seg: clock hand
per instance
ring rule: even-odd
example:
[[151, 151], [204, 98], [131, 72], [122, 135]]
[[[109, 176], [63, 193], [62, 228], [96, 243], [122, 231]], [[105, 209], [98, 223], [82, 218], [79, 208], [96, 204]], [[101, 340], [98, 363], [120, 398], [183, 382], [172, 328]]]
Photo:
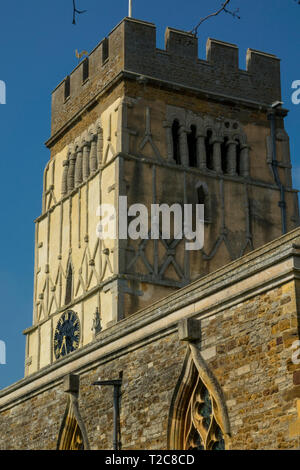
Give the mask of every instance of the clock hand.
[[66, 336], [64, 336], [63, 339], [62, 344], [60, 350], [60, 355], [62, 352], [62, 350], [65, 345], [66, 347]]

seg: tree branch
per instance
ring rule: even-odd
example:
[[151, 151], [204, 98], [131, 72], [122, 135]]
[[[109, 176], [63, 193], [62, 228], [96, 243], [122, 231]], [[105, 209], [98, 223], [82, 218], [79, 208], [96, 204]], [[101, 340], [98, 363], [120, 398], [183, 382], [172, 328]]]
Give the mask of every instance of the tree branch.
[[216, 12], [212, 13], [201, 19], [197, 25], [195, 26], [191, 32], [192, 33], [196, 35], [197, 35], [198, 30], [202, 23], [210, 18], [218, 16], [220, 13], [224, 12], [230, 14], [235, 17], [239, 19], [240, 19], [240, 16], [238, 15], [239, 9], [232, 11], [228, 9], [227, 8], [231, 0], [226, 0]]
[[75, 0], [73, 0], [73, 20], [72, 24], [76, 25], [76, 14], [81, 14], [86, 12], [88, 10], [78, 10], [76, 7], [76, 5]]

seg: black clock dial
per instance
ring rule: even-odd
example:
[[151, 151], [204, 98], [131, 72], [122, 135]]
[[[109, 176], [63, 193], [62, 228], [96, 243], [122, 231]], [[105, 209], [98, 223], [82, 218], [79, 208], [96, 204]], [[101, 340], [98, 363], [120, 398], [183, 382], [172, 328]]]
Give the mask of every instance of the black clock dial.
[[79, 345], [80, 337], [80, 322], [77, 314], [70, 310], [63, 314], [59, 320], [55, 331], [54, 338], [54, 352], [56, 359], [64, 356], [77, 349]]

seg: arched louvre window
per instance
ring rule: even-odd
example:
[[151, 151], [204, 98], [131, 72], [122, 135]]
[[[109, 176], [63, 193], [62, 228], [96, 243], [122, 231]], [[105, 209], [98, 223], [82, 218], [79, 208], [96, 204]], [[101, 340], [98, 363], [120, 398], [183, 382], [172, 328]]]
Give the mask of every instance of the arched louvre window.
[[66, 287], [65, 304], [66, 305], [70, 303], [72, 299], [73, 281], [73, 271], [71, 263], [69, 263], [67, 271]]
[[221, 145], [221, 164], [222, 170], [224, 174], [228, 173], [228, 151], [227, 144], [230, 138], [226, 137], [225, 136], [224, 140]]
[[197, 138], [196, 133], [197, 135], [197, 130], [195, 125], [192, 125], [190, 131], [187, 135], [188, 150], [189, 158], [189, 166], [192, 167], [197, 167]]
[[212, 131], [208, 129], [207, 134], [205, 140], [206, 158], [206, 163], [207, 169], [213, 170], [214, 169], [213, 164], [213, 145], [211, 142], [212, 135]]
[[174, 120], [172, 127], [172, 131], [173, 149], [173, 157], [176, 164], [180, 165], [181, 163], [180, 149], [179, 132], [180, 125], [178, 120]]

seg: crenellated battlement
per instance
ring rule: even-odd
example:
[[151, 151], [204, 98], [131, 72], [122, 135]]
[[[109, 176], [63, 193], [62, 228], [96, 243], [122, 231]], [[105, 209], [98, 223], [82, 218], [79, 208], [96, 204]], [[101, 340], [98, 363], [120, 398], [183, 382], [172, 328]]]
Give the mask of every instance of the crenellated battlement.
[[196, 91], [223, 97], [257, 103], [266, 106], [271, 105], [274, 101], [281, 100], [280, 61], [276, 56], [251, 49], [247, 50], [246, 70], [239, 69], [239, 52], [236, 45], [208, 38], [206, 60], [198, 59], [198, 40], [193, 34], [171, 28], [166, 29], [164, 50], [156, 48], [156, 28], [154, 24], [125, 17], [113, 30], [90, 54], [88, 58], [83, 61], [57, 86], [52, 95], [52, 137], [83, 109], [91, 105], [94, 99], [125, 74], [129, 78], [137, 79], [140, 75], [171, 85], [182, 86]]

